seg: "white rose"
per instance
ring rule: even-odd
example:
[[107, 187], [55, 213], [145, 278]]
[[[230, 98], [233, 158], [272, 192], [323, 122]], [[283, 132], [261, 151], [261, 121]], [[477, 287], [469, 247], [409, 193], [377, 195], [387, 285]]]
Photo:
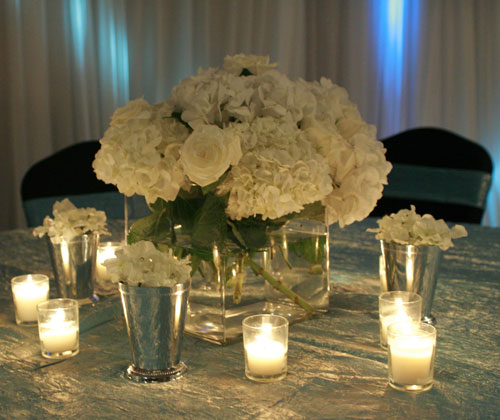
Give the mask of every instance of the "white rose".
[[182, 146], [180, 160], [186, 174], [191, 181], [203, 187], [213, 183], [218, 180], [231, 165], [236, 165], [239, 161], [242, 155], [239, 137], [234, 134], [231, 130], [223, 130], [215, 126], [200, 126], [190, 135]]

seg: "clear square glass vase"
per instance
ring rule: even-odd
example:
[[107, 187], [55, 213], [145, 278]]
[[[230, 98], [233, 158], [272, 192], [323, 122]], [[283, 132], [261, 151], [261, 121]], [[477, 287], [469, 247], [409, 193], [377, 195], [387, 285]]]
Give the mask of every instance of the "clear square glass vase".
[[[291, 324], [302, 321], [327, 311], [329, 303], [329, 231], [327, 225], [321, 222], [309, 220], [291, 220], [279, 229], [266, 232], [267, 240], [265, 246], [249, 255], [232, 243], [228, 243], [223, 249], [212, 248], [211, 258], [202, 260], [192, 277], [188, 301], [188, 311], [185, 323], [185, 333], [222, 345], [229, 344], [242, 338], [242, 320], [247, 316], [264, 313], [285, 316]], [[125, 198], [125, 224], [127, 232], [133, 221], [151, 214], [142, 197], [135, 196]], [[174, 247], [179, 247], [185, 250], [191, 248], [190, 239], [182, 235], [182, 226], [176, 226], [176, 241]], [[168, 239], [163, 243], [168, 245]]]
[[212, 260], [202, 262], [192, 278], [185, 329], [186, 333], [208, 341], [223, 345], [228, 344], [240, 339], [242, 334], [242, 320], [249, 315], [266, 313], [284, 316], [292, 323], [302, 321], [326, 311], [329, 303], [329, 246], [328, 227], [323, 223], [306, 220], [298, 220], [289, 222], [280, 229], [268, 233], [268, 245], [250, 255], [243, 254], [241, 250], [229, 247], [221, 251], [214, 246]]

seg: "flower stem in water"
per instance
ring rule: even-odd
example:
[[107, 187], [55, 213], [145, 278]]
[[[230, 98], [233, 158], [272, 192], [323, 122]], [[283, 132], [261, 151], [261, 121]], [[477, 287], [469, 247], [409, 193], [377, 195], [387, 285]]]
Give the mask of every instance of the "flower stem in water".
[[281, 292], [291, 300], [298, 305], [304, 309], [307, 313], [314, 314], [314, 307], [286, 286], [280, 281], [275, 279], [272, 275], [256, 263], [248, 256], [246, 259], [250, 267], [257, 273], [263, 277], [267, 281], [275, 288]]

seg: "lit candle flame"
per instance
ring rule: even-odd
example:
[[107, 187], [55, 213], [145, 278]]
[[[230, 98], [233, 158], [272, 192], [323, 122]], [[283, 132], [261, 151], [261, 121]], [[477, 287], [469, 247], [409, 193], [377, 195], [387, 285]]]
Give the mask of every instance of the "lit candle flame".
[[108, 242], [104, 248], [100, 247], [97, 257], [97, 262], [101, 264], [105, 261], [109, 259], [113, 259], [116, 258], [116, 248], [113, 244]]
[[261, 329], [264, 336], [271, 337], [272, 325], [269, 323], [265, 323], [267, 324], [263, 324]]

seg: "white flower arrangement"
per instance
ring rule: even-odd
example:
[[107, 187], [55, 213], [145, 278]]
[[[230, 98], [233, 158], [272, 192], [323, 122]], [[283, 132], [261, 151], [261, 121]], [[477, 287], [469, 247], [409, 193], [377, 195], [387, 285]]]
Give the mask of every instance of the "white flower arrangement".
[[275, 69], [276, 64], [270, 64], [268, 57], [239, 55], [225, 57], [223, 69], [200, 70], [198, 75], [183, 80], [173, 90], [172, 96], [162, 103], [150, 105], [143, 99], [137, 99], [116, 110], [104, 135], [93, 165], [97, 177], [105, 182], [115, 184], [122, 193], [128, 196], [142, 194], [151, 205], [159, 199], [169, 202], [191, 191], [193, 186], [206, 187], [215, 184], [213, 193], [225, 198], [225, 212], [228, 219], [236, 221], [248, 218], [274, 219], [299, 213], [315, 202], [326, 208], [327, 222], [344, 226], [367, 217], [381, 196], [391, 165], [386, 159], [382, 143], [376, 140], [376, 129], [362, 119], [355, 105], [349, 100], [346, 90], [323, 78], [319, 82], [293, 81]]
[[391, 243], [407, 245], [414, 245], [439, 246], [443, 251], [453, 246], [452, 239], [455, 239], [467, 236], [467, 232], [464, 226], [460, 225], [456, 225], [450, 229], [443, 219], [436, 220], [431, 214], [417, 215], [415, 206], [412, 204], [410, 210], [406, 209], [402, 209], [397, 213], [385, 216], [377, 221], [379, 227], [367, 231], [376, 233], [376, 239]]
[[56, 201], [53, 206], [53, 218], [47, 216], [44, 218], [43, 225], [36, 227], [33, 231], [34, 236], [42, 237], [47, 234], [54, 243], [58, 243], [63, 239], [67, 241], [76, 236], [92, 233], [109, 234], [106, 227], [106, 215], [104, 211], [97, 210], [94, 208], [78, 208], [74, 206], [68, 198], [61, 201]]
[[107, 260], [103, 263], [106, 267], [113, 283], [122, 282], [130, 286], [153, 287], [163, 287], [167, 286], [172, 287], [176, 284], [189, 282], [190, 278], [191, 268], [189, 264], [189, 258], [179, 259], [174, 256], [171, 248], [166, 252], [156, 249], [153, 243], [148, 241], [140, 241], [131, 245], [123, 247], [116, 251], [116, 258]]

